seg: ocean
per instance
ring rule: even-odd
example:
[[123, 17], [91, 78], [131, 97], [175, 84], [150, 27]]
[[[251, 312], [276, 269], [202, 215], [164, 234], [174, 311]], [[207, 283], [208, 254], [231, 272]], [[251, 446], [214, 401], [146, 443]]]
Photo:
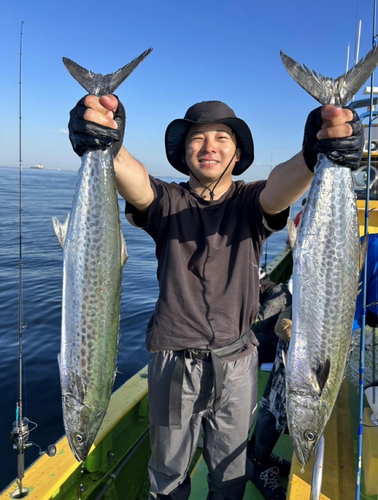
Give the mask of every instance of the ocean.
[[[57, 358], [60, 348], [61, 299], [62, 279], [62, 251], [54, 232], [51, 219], [55, 215], [62, 223], [70, 211], [78, 172], [70, 171], [22, 169], [22, 211], [21, 240], [19, 234], [19, 172], [18, 168], [0, 167], [1, 182], [0, 189], [0, 390], [2, 409], [0, 413], [0, 492], [17, 476], [16, 460], [18, 454], [13, 450], [10, 435], [16, 415], [19, 381], [19, 284], [20, 268], [19, 263], [20, 241], [22, 253], [22, 267], [21, 308], [24, 327], [23, 336], [23, 415], [38, 426], [30, 433], [29, 439], [45, 450], [49, 444], [55, 443], [64, 433], [62, 415], [58, 365]], [[121, 340], [118, 358], [118, 372], [114, 388], [118, 388], [149, 361], [145, 346], [145, 328], [153, 310], [158, 291], [156, 276], [156, 262], [153, 240], [141, 230], [130, 225], [123, 216], [124, 202], [120, 197], [121, 220], [129, 255], [123, 274], [121, 329]], [[285, 245], [287, 234], [285, 229], [269, 238], [261, 262], [269, 262]], [[26, 467], [38, 457], [39, 449], [33, 446], [25, 451]], [[293, 215], [300, 211], [300, 202], [293, 207]], [[170, 182], [181, 180], [173, 178], [163, 178]]]

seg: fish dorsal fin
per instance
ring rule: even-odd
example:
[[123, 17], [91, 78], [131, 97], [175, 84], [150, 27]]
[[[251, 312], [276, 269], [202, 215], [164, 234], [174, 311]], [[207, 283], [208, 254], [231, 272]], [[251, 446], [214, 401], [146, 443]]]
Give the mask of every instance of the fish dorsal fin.
[[281, 51], [280, 53], [283, 64], [288, 72], [299, 85], [303, 88], [322, 105], [331, 104], [338, 106], [343, 106], [347, 104], [359, 90], [376, 68], [378, 64], [378, 46], [376, 44], [365, 57], [346, 73], [335, 80], [329, 77], [325, 77], [318, 73], [309, 69], [305, 65], [301, 65]]
[[69, 222], [70, 218], [70, 214], [68, 214], [66, 219], [64, 223], [63, 224], [59, 222], [59, 220], [55, 217], [52, 218], [53, 225], [55, 233], [62, 248], [64, 247], [64, 245], [68, 229]]
[[328, 357], [324, 363], [319, 363], [319, 365], [316, 371], [316, 378], [318, 382], [320, 390], [321, 393], [328, 379], [330, 371], [330, 361]]
[[63, 62], [70, 73], [88, 93], [98, 96], [113, 94], [116, 89], [149, 54], [153, 48], [149, 48], [136, 58], [115, 72], [105, 75], [93, 73], [68, 58], [63, 57]]

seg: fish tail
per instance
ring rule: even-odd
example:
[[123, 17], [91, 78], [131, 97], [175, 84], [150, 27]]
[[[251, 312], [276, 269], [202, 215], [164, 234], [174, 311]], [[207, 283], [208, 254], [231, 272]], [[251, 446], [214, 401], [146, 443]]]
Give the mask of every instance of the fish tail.
[[344, 106], [349, 102], [362, 86], [376, 68], [378, 64], [378, 45], [374, 46], [363, 59], [347, 72], [336, 79], [325, 77], [318, 73], [309, 69], [305, 65], [301, 65], [281, 51], [280, 53], [282, 61], [286, 69], [293, 79], [313, 97], [323, 105], [330, 104], [338, 106]]
[[115, 72], [105, 75], [93, 73], [68, 58], [63, 57], [63, 62], [70, 73], [87, 92], [99, 96], [113, 94], [116, 89], [149, 54], [153, 48], [149, 48], [133, 60]]

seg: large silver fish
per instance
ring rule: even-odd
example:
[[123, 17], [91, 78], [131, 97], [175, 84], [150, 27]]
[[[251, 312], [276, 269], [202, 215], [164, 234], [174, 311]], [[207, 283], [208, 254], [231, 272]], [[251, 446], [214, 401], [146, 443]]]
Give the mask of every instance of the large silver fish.
[[[71, 212], [64, 224], [53, 218], [54, 229], [63, 248], [62, 329], [61, 335], [60, 375], [65, 433], [74, 456], [79, 461], [84, 461], [93, 443], [106, 412], [114, 383], [118, 348], [122, 270], [127, 257], [126, 244], [121, 230], [112, 152], [108, 149], [86, 152], [83, 156]], [[129, 75], [148, 54], [150, 49], [116, 72], [105, 76], [88, 71], [67, 58], [62, 59], [71, 74], [89, 93], [99, 96], [112, 93]]]
[[[351, 169], [337, 166], [324, 155], [320, 153], [298, 230], [289, 220], [289, 236], [293, 252], [293, 314], [292, 333], [286, 365], [286, 408], [289, 431], [297, 458], [303, 464], [307, 464], [324, 430], [333, 409], [345, 372], [351, 341], [352, 327], [359, 279], [361, 250], [358, 219]], [[307, 69], [281, 52], [281, 57], [288, 72], [303, 88], [322, 104], [346, 105], [378, 65], [378, 50], [376, 45], [354, 68], [336, 80], [324, 77]]]

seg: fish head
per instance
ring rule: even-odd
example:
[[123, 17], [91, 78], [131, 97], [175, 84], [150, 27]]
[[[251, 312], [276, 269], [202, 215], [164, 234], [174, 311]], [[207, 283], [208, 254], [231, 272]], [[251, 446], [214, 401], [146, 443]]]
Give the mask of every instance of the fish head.
[[319, 396], [308, 394], [297, 394], [290, 394], [287, 400], [286, 406], [287, 416], [287, 420], [290, 436], [295, 453], [300, 463], [306, 465], [314, 451], [324, 430], [327, 420], [327, 409], [323, 402], [319, 400]]
[[90, 406], [86, 402], [79, 399], [72, 394], [65, 394], [63, 397], [63, 417], [66, 436], [73, 454], [79, 462], [83, 462], [86, 458], [95, 439], [103, 419], [105, 412], [100, 410], [94, 405]]

